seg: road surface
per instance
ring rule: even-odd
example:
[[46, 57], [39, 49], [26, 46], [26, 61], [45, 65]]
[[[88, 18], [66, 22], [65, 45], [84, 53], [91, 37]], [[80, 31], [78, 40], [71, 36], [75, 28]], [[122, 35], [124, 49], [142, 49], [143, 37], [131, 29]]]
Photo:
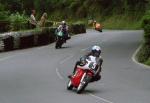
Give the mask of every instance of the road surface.
[[[134, 31], [130, 30], [129, 31], [123, 30], [105, 30], [101, 33], [97, 31], [93, 30], [87, 30], [87, 33], [74, 36], [64, 45], [63, 44], [64, 48], [56, 50], [54, 44], [50, 44], [50, 45], [14, 51], [2, 53], [0, 55], [0, 103], [150, 103], [150, 70], [133, 62], [132, 57], [134, 53], [139, 46], [142, 39], [143, 31], [139, 30]], [[95, 44], [100, 45], [102, 49], [102, 56], [104, 60], [102, 72], [102, 78], [100, 81], [89, 84], [85, 91], [81, 94], [78, 94], [74, 91], [70, 91], [66, 90], [67, 81], [68, 81], [67, 75], [68, 75], [72, 72], [75, 62], [91, 48]]]

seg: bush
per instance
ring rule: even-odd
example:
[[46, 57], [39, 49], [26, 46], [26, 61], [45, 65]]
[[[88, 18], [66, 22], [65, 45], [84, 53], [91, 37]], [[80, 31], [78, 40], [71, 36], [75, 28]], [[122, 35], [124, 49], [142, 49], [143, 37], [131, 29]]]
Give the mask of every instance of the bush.
[[10, 26], [12, 31], [23, 30], [28, 28], [28, 18], [23, 14], [25, 13], [21, 14], [19, 14], [18, 12], [14, 14], [11, 14], [10, 17], [11, 25]]
[[138, 61], [142, 63], [146, 62], [150, 56], [150, 45], [148, 45], [144, 44], [138, 53], [137, 56]]
[[8, 21], [9, 19], [9, 15], [8, 17], [9, 13], [8, 11], [0, 11], [0, 20], [3, 21]]
[[8, 17], [9, 13], [8, 11], [0, 11], [0, 32], [5, 32], [9, 31], [10, 27], [8, 26], [10, 25], [9, 16]]
[[75, 1], [71, 2], [71, 3], [69, 7], [69, 10], [70, 8], [73, 12], [77, 12], [76, 11], [81, 4], [81, 2], [79, 1]]
[[53, 26], [53, 22], [51, 21], [46, 21], [45, 26], [45, 27], [49, 27]]
[[144, 27], [144, 32], [145, 32], [144, 36], [144, 40], [145, 44], [150, 44], [150, 24], [146, 24]]
[[150, 24], [150, 9], [149, 12], [148, 10], [144, 16], [143, 15], [142, 21], [142, 25], [143, 29], [147, 24]]
[[80, 18], [86, 18], [87, 16], [87, 10], [86, 12], [87, 8], [83, 6], [79, 8], [78, 9], [76, 12], [76, 16]]
[[150, 65], [150, 57], [145, 63], [146, 65]]
[[86, 31], [86, 27], [84, 23], [82, 22], [77, 22], [70, 25], [70, 32], [74, 34], [85, 33]]
[[144, 42], [142, 47], [138, 53], [137, 56], [138, 61], [142, 63], [149, 64], [150, 64], [150, 58], [149, 60], [150, 56], [150, 11], [148, 11], [143, 18], [142, 25], [143, 29], [144, 27], [144, 33], [145, 31], [144, 36]]
[[144, 35], [144, 41], [146, 44], [150, 44], [150, 11], [147, 11], [144, 17], [143, 18], [142, 26], [144, 29], [145, 34]]

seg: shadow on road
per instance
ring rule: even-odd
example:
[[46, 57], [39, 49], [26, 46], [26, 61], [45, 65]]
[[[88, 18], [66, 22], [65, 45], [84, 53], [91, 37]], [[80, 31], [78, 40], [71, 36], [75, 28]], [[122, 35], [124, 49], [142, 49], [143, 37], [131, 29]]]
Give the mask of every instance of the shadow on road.
[[62, 47], [57, 49], [62, 49], [73, 48], [68, 46], [66, 47]]
[[85, 89], [82, 93], [83, 94], [90, 94], [88, 93], [97, 94], [102, 92], [104, 91], [94, 89], [94, 90], [89, 89]]

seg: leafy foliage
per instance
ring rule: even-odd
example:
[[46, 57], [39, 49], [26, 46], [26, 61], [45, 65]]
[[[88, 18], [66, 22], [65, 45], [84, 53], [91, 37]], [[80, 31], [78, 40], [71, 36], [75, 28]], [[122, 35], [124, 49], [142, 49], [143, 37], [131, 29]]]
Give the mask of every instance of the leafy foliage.
[[146, 64], [150, 64], [150, 58], [149, 60], [150, 56], [150, 11], [147, 11], [144, 17], [143, 18], [142, 26], [144, 29], [144, 40], [143, 45], [140, 51], [139, 50], [137, 57], [138, 55], [138, 61]]
[[17, 30], [26, 29], [28, 19], [23, 12], [23, 14], [21, 14], [17, 12], [18, 13], [12, 14], [11, 14], [9, 18], [10, 18], [11, 24], [11, 29], [13, 30]]
[[149, 58], [145, 63], [146, 65], [150, 65], [150, 56]]
[[150, 44], [150, 24], [146, 24], [148, 25], [144, 26], [144, 32], [145, 32], [144, 36], [145, 44]]
[[145, 25], [150, 24], [150, 10], [148, 10], [145, 14], [142, 19], [143, 23], [142, 21], [142, 26], [144, 29], [144, 26], [147, 26]]
[[138, 61], [142, 63], [146, 62], [150, 56], [150, 45], [148, 45], [144, 44], [138, 53], [137, 56]]
[[[105, 15], [111, 15], [115, 13], [115, 14], [130, 13], [132, 14], [134, 12], [141, 12], [145, 11], [146, 7], [148, 6], [149, 0], [31, 0], [0, 0], [0, 2], [4, 5], [12, 12], [21, 11], [25, 10], [29, 15], [32, 8], [36, 9], [38, 13], [42, 14], [43, 12], [47, 12], [50, 14], [54, 14], [54, 12], [59, 11], [59, 13], [62, 13], [62, 10], [65, 14], [66, 15], [71, 15], [74, 17], [84, 18], [90, 16], [90, 15], [95, 16], [100, 15], [98, 16]], [[66, 16], [69, 17], [71, 16]]]
[[[0, 11], [2, 8], [2, 11], [10, 11], [10, 13], [14, 13], [15, 16], [17, 12], [22, 13], [22, 11], [25, 11], [28, 16], [31, 14], [31, 10], [35, 8], [37, 16], [36, 14], [37, 21], [39, 17], [40, 18], [43, 13], [43, 12], [47, 12], [48, 16], [51, 20], [57, 20], [68, 19], [72, 20], [73, 19], [75, 20], [80, 19], [84, 19], [84, 20], [89, 18], [96, 19], [99, 21], [103, 21], [115, 15], [125, 15], [129, 16], [138, 21], [140, 19], [135, 19], [141, 15], [142, 16], [149, 5], [150, 0], [31, 0], [0, 0]], [[6, 15], [2, 15], [0, 18], [7, 18], [7, 12]], [[2, 13], [0, 14], [4, 14], [6, 13]], [[121, 25], [125, 23], [123, 21], [123, 23]], [[18, 22], [17, 19], [16, 22]]]

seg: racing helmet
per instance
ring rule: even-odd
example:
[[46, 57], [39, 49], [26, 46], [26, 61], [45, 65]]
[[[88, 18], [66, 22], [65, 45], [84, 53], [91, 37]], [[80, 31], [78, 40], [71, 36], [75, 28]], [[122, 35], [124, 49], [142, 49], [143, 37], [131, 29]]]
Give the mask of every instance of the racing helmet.
[[99, 57], [101, 53], [101, 49], [100, 46], [95, 45], [93, 46], [91, 51], [94, 56]]
[[67, 23], [64, 21], [60, 22], [64, 25]]
[[81, 57], [80, 60], [80, 65], [83, 66], [87, 63], [86, 58], [87, 57]]

